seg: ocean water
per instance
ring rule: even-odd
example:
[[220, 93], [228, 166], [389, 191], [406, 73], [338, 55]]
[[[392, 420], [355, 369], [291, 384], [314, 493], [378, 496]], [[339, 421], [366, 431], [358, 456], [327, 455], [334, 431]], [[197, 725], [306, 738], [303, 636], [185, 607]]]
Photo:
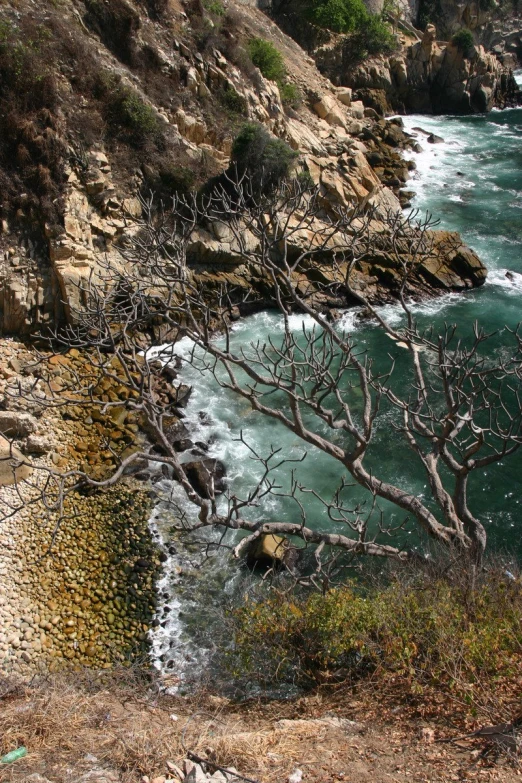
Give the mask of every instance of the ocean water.
[[[423, 152], [409, 154], [418, 166], [407, 187], [415, 192], [412, 207], [440, 219], [440, 227], [459, 231], [467, 243], [480, 254], [490, 272], [483, 288], [464, 294], [452, 294], [414, 306], [419, 323], [441, 329], [445, 323], [457, 323], [464, 334], [477, 319], [487, 330], [497, 332], [493, 350], [508, 350], [509, 335], [505, 327], [515, 328], [522, 318], [522, 109], [491, 112], [488, 116], [454, 117], [411, 116], [404, 118], [405, 131], [415, 134]], [[159, 588], [163, 601], [158, 613], [159, 626], [152, 632], [153, 653], [159, 668], [172, 675], [171, 687], [187, 687], [192, 679], [200, 677], [216, 646], [222, 645], [223, 609], [250, 586], [252, 578], [241, 565], [232, 562], [228, 549], [203, 557], [200, 544], [171, 535], [172, 516], [166, 505], [159, 505], [150, 521], [156, 536], [172, 549]], [[245, 495], [263, 471], [252, 451], [265, 457], [273, 446], [288, 459], [304, 461], [282, 467], [276, 475], [281, 488], [289, 488], [292, 469], [299, 482], [328, 498], [340, 481], [339, 464], [314, 448], [306, 447], [280, 424], [251, 411], [246, 402], [221, 389], [218, 383], [185, 363], [182, 370], [183, 380], [194, 388], [186, 413], [193, 440], [209, 443], [209, 455], [220, 459], [226, 464], [229, 484], [237, 496]], [[471, 507], [487, 528], [491, 548], [520, 554], [522, 517], [522, 454], [517, 455], [471, 479]], [[394, 412], [385, 410], [377, 428], [374, 464], [380, 474], [424, 498], [430, 498], [425, 476], [393, 430]], [[390, 353], [395, 355], [400, 376], [404, 356], [377, 327], [357, 320], [357, 310], [346, 312], [340, 324], [379, 365], [388, 366]], [[281, 320], [276, 313], [265, 311], [235, 324], [234, 343], [246, 350], [251, 343], [271, 339], [276, 342], [283, 334]], [[251, 514], [258, 519], [300, 519], [298, 505], [280, 495], [267, 497]], [[312, 526], [326, 525], [335, 528], [319, 499], [305, 492], [299, 496]], [[166, 480], [160, 486], [188, 519], [197, 511], [185, 499], [175, 484]], [[425, 544], [412, 523], [399, 533], [402, 543], [422, 550]], [[313, 327], [309, 317], [292, 316], [292, 328], [297, 332]], [[359, 487], [347, 489], [347, 496], [354, 505], [369, 500]], [[404, 516], [393, 507], [380, 504], [387, 520], [399, 524]], [[397, 325], [403, 316], [397, 306], [387, 306], [382, 313]], [[191, 346], [184, 340], [175, 347], [181, 357], [187, 357]], [[425, 139], [430, 132], [444, 138], [442, 143], [430, 144]], [[238, 534], [230, 534], [224, 541], [231, 545]], [[206, 542], [211, 545], [215, 537], [209, 532]], [[357, 408], [357, 389], [352, 402]]]

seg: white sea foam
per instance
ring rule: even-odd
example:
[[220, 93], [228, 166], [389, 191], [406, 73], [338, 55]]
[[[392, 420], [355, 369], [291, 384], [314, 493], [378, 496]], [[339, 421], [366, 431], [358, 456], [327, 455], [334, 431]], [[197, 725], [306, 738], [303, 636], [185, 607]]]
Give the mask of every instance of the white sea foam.
[[522, 274], [521, 274], [504, 269], [498, 269], [490, 272], [487, 279], [488, 284], [500, 287], [513, 294], [520, 295], [522, 292]]

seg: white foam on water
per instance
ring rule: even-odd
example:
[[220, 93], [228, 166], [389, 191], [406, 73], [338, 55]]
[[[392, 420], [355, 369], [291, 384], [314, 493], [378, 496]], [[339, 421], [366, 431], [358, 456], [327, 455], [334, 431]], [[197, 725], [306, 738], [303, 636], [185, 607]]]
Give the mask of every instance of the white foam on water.
[[487, 284], [500, 287], [511, 294], [518, 295], [522, 294], [522, 274], [503, 269], [492, 270], [488, 275]]

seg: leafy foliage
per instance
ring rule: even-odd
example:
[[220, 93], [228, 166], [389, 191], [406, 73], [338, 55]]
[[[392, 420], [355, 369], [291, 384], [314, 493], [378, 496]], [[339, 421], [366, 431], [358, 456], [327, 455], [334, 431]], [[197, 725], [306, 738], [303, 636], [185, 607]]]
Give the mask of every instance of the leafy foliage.
[[104, 73], [99, 76], [97, 88], [98, 95], [104, 103], [105, 113], [114, 134], [122, 136], [135, 147], [141, 147], [148, 143], [157, 143], [161, 141], [161, 129], [156, 115], [152, 107], [145, 103], [139, 94], [131, 87], [122, 83], [117, 77], [111, 74]]
[[464, 57], [474, 45], [474, 39], [473, 34], [468, 28], [463, 28], [453, 35], [451, 42], [458, 50], [464, 54]]
[[314, 0], [313, 4], [309, 12], [310, 20], [320, 27], [339, 33], [349, 33], [357, 30], [364, 20], [369, 15], [362, 0]]
[[283, 140], [273, 138], [261, 125], [254, 123], [246, 123], [233, 143], [231, 158], [231, 166], [235, 167], [240, 175], [247, 174], [252, 178], [253, 187], [264, 192], [269, 192], [277, 186], [281, 180], [289, 176], [292, 164], [297, 157], [297, 153], [290, 148]]
[[221, 103], [227, 111], [233, 114], [247, 116], [247, 103], [244, 97], [238, 94], [232, 86], [228, 85], [218, 93], [218, 97]]
[[387, 26], [380, 17], [373, 15], [367, 15], [356, 31], [350, 38], [349, 44], [352, 56], [361, 59], [369, 55], [384, 54], [393, 52], [396, 47], [395, 39]]
[[221, 17], [226, 14], [226, 10], [224, 6], [220, 0], [204, 0], [204, 6], [208, 12], [216, 16]]
[[520, 667], [522, 635], [520, 612], [522, 608], [522, 587], [518, 581], [508, 581], [502, 572], [490, 575], [474, 590], [467, 584], [451, 584], [448, 580], [417, 577], [415, 582], [406, 585], [396, 581], [383, 590], [362, 590], [354, 585], [289, 600], [287, 595], [280, 595], [258, 602], [248, 602], [233, 613], [236, 626], [234, 659], [257, 679], [266, 682], [282, 680], [309, 686], [335, 678], [354, 680], [370, 675], [405, 682], [414, 693], [433, 686], [440, 690], [450, 690], [471, 705], [482, 681], [513, 677]]
[[276, 82], [283, 81], [286, 76], [286, 70], [282, 56], [275, 46], [270, 42], [260, 38], [252, 38], [248, 44], [248, 51], [254, 65], [259, 68], [262, 74], [265, 78]]
[[296, 109], [302, 104], [302, 95], [297, 85], [288, 82], [280, 86], [280, 94], [283, 105], [289, 107]]
[[396, 42], [388, 26], [384, 21], [381, 16], [370, 14], [367, 10], [363, 0], [314, 0], [308, 12], [310, 21], [322, 28], [338, 33], [348, 34], [350, 38], [346, 41], [344, 48], [349, 60], [359, 60], [371, 54], [388, 53], [396, 49]]
[[249, 41], [248, 47], [248, 51], [253, 64], [258, 67], [264, 77], [277, 83], [280, 91], [281, 99], [284, 105], [296, 108], [300, 105], [302, 98], [298, 87], [294, 84], [287, 81], [287, 74], [282, 55], [280, 53], [272, 43], [260, 38], [254, 38]]

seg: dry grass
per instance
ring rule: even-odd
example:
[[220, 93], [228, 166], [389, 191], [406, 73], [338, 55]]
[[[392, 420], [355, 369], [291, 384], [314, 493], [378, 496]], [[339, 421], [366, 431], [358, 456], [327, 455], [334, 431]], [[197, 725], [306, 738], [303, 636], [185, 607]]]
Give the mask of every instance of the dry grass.
[[255, 708], [249, 720], [243, 713], [236, 713], [227, 700], [202, 693], [188, 700], [159, 694], [155, 680], [137, 670], [122, 669], [111, 672], [70, 672], [53, 675], [29, 686], [15, 686], [5, 680], [0, 687], [0, 755], [23, 745], [28, 748], [28, 757], [0, 773], [0, 780], [20, 782], [34, 772], [50, 776], [54, 783], [70, 783], [72, 769], [76, 776], [93, 767], [93, 762], [85, 759], [88, 753], [94, 755], [101, 766], [119, 771], [123, 783], [136, 783], [144, 774], [151, 777], [165, 773], [167, 759], [181, 764], [189, 750], [225, 766], [231, 766], [267, 781], [281, 781], [304, 756], [314, 730], [300, 726], [297, 731], [274, 728], [271, 711], [260, 720]]
[[[476, 779], [512, 783], [520, 779], [518, 769], [503, 760], [490, 766], [478, 765], [471, 755], [473, 744], [465, 751], [446, 745], [426, 745], [420, 738], [420, 729], [427, 723], [409, 717], [407, 708], [388, 712], [378, 693], [364, 701], [346, 689], [335, 689], [329, 693], [319, 692], [296, 701], [235, 704], [205, 692], [185, 698], [162, 695], [154, 676], [137, 668], [99, 672], [86, 670], [65, 672], [23, 686], [0, 680], [0, 754], [25, 744], [28, 757], [0, 770], [0, 782], [23, 783], [31, 774], [39, 773], [54, 783], [71, 783], [96, 766], [117, 771], [122, 783], [138, 783], [144, 776], [165, 775], [167, 759], [180, 764], [190, 750], [225, 767], [233, 767], [261, 783], [282, 783], [297, 766], [303, 770], [305, 783], [328, 783], [348, 779], [353, 783], [381, 783], [406, 779], [415, 783]], [[365, 722], [346, 728], [329, 719], [332, 713], [337, 716], [361, 719]], [[441, 736], [452, 732], [447, 716], [445, 726], [433, 726]], [[87, 754], [91, 754], [99, 760], [95, 763]]]

